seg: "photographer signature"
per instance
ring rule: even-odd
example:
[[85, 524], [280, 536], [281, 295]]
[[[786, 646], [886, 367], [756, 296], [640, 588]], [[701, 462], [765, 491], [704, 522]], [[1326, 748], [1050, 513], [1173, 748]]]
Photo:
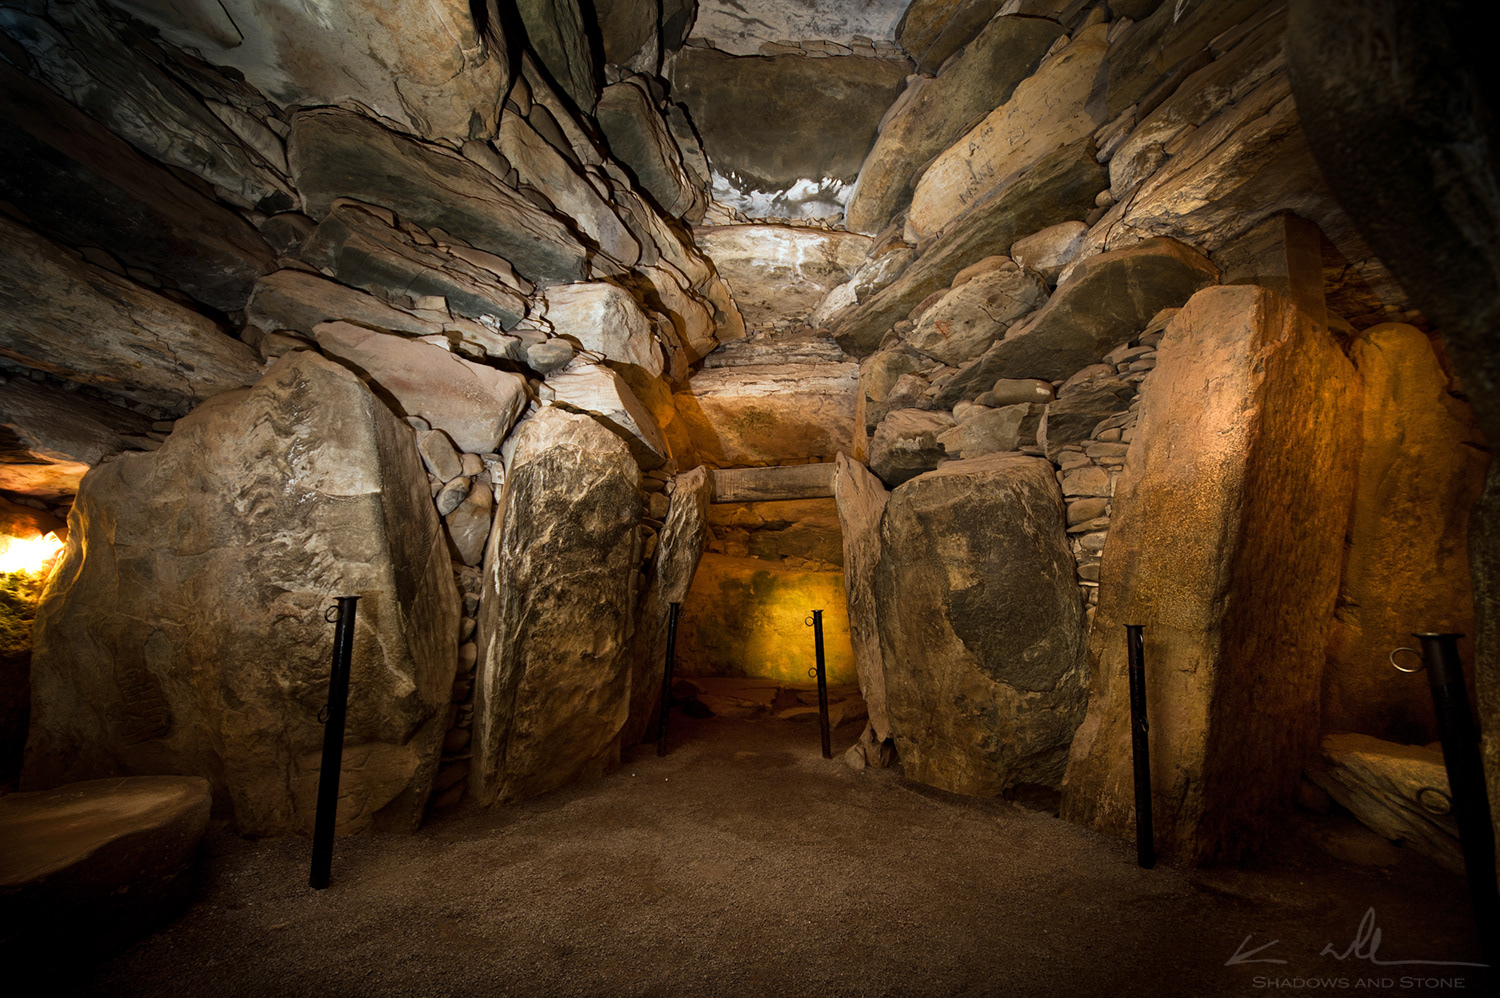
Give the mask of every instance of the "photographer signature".
[[[1338, 951], [1332, 943], [1325, 944], [1319, 956], [1331, 956], [1340, 961], [1352, 958], [1380, 966], [1402, 966], [1413, 965], [1486, 968], [1488, 964], [1475, 962], [1420, 960], [1384, 960], [1377, 957], [1382, 938], [1382, 931], [1376, 924], [1375, 908], [1369, 907], [1362, 919], [1354, 938], [1342, 952]], [[1253, 933], [1246, 936], [1224, 966], [1252, 963], [1287, 964], [1287, 960], [1270, 957], [1256, 957], [1261, 953], [1278, 944], [1281, 940], [1274, 940], [1250, 950], [1245, 949], [1253, 937]]]

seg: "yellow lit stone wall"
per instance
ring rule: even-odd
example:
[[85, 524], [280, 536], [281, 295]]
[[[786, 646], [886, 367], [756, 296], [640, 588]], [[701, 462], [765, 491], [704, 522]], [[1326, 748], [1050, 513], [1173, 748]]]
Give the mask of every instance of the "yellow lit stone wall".
[[792, 569], [764, 559], [704, 553], [679, 620], [676, 672], [686, 676], [741, 676], [807, 682], [815, 661], [813, 628], [804, 623], [814, 609], [823, 609], [826, 677], [831, 685], [856, 685], [843, 576], [841, 572]]

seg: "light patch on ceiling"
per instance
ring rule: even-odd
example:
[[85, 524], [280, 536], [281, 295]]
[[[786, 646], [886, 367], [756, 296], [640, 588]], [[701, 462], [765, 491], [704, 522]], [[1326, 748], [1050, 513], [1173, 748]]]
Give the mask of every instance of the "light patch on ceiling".
[[754, 218], [785, 218], [801, 220], [819, 219], [833, 221], [841, 218], [854, 186], [835, 178], [800, 179], [787, 189], [772, 191], [757, 190], [733, 172], [726, 175], [714, 170], [712, 176], [712, 192], [715, 200]]
[[0, 536], [0, 573], [26, 572], [35, 573], [46, 571], [63, 547], [63, 543], [54, 532], [41, 536], [27, 539], [13, 536]]
[[707, 41], [722, 51], [738, 55], [755, 55], [763, 43], [796, 40], [819, 39], [847, 44], [858, 35], [874, 41], [893, 41], [896, 28], [910, 0], [841, 0], [837, 4], [811, 0], [700, 0], [691, 36]]

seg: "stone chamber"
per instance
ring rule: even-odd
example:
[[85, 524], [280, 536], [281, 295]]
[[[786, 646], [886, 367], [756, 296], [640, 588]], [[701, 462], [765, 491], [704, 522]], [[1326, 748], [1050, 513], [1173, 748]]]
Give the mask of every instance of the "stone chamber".
[[[12, 967], [63, 967], [57, 988], [92, 994], [1234, 994], [1325, 986], [1401, 996], [1489, 988], [1429, 686], [1388, 658], [1417, 632], [1458, 632], [1491, 805], [1500, 813], [1500, 485], [1489, 442], [1500, 437], [1500, 224], [1494, 60], [1481, 48], [1478, 5], [1374, 0], [347, 0], [0, 0], [0, 939]], [[351, 594], [358, 600], [331, 890], [306, 888], [334, 634], [324, 609]], [[1125, 625], [1143, 625], [1157, 868], [1138, 869]], [[820, 755], [810, 614], [822, 610], [835, 757]], [[676, 647], [666, 756], [656, 749], [669, 636]]]

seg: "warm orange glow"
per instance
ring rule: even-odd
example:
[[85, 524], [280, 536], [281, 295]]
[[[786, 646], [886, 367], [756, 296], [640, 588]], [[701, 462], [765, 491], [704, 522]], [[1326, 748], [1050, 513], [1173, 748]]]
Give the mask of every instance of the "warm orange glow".
[[33, 572], [42, 572], [51, 567], [51, 563], [63, 547], [63, 542], [53, 533], [27, 539], [9, 536], [0, 536], [0, 574], [20, 571]]
[[786, 573], [777, 577], [765, 595], [760, 614], [760, 624], [745, 643], [747, 675], [778, 679], [791, 683], [811, 681], [815, 660], [813, 631], [809, 623], [812, 609], [823, 609], [825, 667], [829, 682], [839, 686], [857, 684], [847, 630], [847, 614], [841, 573]]
[[786, 569], [776, 562], [708, 553], [701, 558], [683, 612], [677, 643], [678, 669], [682, 675], [724, 675], [774, 679], [790, 683], [807, 683], [815, 663], [814, 636], [806, 621], [815, 607], [823, 609], [826, 675], [831, 685], [857, 684], [842, 573]]

